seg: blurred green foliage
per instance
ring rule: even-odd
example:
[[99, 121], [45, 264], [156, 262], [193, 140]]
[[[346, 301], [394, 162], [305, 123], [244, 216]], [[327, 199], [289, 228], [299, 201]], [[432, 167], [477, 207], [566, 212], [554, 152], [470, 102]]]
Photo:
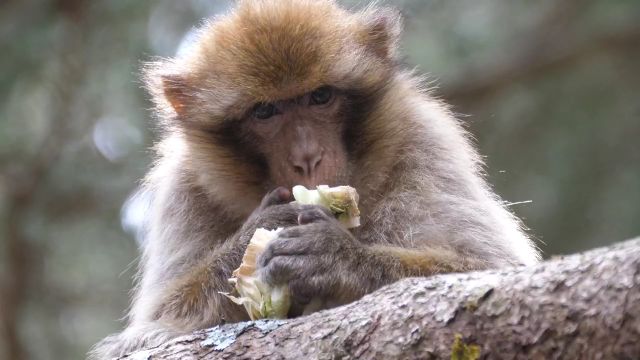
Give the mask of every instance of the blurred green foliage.
[[[229, 7], [229, 1], [156, 1], [6, 0], [0, 3], [0, 282], [0, 322], [0, 358], [66, 359], [82, 358], [91, 344], [121, 327], [138, 255], [133, 234], [124, 231], [121, 207], [149, 166], [154, 124], [147, 110], [150, 106], [137, 78], [140, 62], [155, 56], [172, 56], [196, 23]], [[405, 0], [385, 2], [401, 7], [408, 18], [403, 46], [408, 63], [431, 75], [436, 93], [454, 105], [474, 134], [488, 164], [487, 174], [499, 193], [512, 207], [525, 221], [547, 255], [573, 252], [640, 235], [640, 3], [634, 0], [486, 1]], [[344, 1], [357, 6], [362, 1]]]

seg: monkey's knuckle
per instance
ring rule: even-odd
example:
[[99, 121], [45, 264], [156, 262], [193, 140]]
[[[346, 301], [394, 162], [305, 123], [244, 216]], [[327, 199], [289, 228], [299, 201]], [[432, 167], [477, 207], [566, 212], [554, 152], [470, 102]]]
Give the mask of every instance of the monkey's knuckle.
[[313, 223], [307, 224], [303, 226], [304, 229], [300, 237], [303, 239], [302, 241], [311, 245], [319, 246], [327, 250], [331, 249], [333, 246], [332, 244], [336, 241], [336, 237], [331, 226], [330, 226], [323, 222]]
[[324, 221], [329, 220], [328, 219], [324, 213], [319, 209], [306, 209], [308, 210], [304, 210], [299, 214], [298, 218], [298, 222], [301, 224], [306, 224], [313, 223], [321, 221]]
[[277, 256], [289, 255], [294, 251], [295, 247], [294, 241], [289, 238], [282, 238], [278, 237], [271, 241], [267, 247], [265, 251], [269, 251], [272, 257]]
[[272, 285], [276, 282], [277, 278], [276, 274], [272, 266], [267, 266], [265, 267], [260, 269], [258, 273], [258, 278], [263, 282]]
[[301, 229], [297, 226], [293, 226], [295, 227], [284, 228], [286, 229], [281, 230], [278, 234], [277, 240], [281, 242], [285, 240], [283, 239], [300, 237], [302, 233]]
[[297, 214], [292, 210], [287, 208], [287, 205], [274, 205], [257, 214], [254, 220], [255, 228], [262, 227], [272, 229], [279, 227], [287, 227], [297, 225]]
[[286, 255], [309, 256], [321, 254], [323, 245], [313, 234], [306, 233], [302, 227], [296, 236], [288, 237], [278, 237], [269, 244], [269, 247], [273, 246], [274, 253], [281, 255]]
[[273, 256], [273, 250], [269, 247], [268, 246], [258, 258], [257, 263], [259, 267], [266, 267], [269, 263]]
[[294, 273], [293, 267], [291, 261], [286, 257], [280, 256], [272, 258], [270, 262], [265, 267], [261, 269], [259, 273], [259, 277], [265, 282], [272, 285], [285, 283], [291, 278], [291, 274]]
[[291, 296], [295, 299], [297, 303], [302, 304], [306, 304], [310, 302], [312, 298], [316, 296], [319, 291], [311, 286], [305, 281], [297, 280], [298, 281], [293, 281], [289, 283], [289, 289]]
[[293, 207], [288, 204], [283, 204], [279, 205], [275, 205], [269, 208], [266, 213], [272, 217], [276, 218], [280, 220], [291, 221], [296, 218], [297, 212]]
[[323, 215], [332, 216], [332, 214], [330, 210], [323, 206], [319, 205], [303, 205], [300, 209], [301, 212], [309, 212], [321, 216]]

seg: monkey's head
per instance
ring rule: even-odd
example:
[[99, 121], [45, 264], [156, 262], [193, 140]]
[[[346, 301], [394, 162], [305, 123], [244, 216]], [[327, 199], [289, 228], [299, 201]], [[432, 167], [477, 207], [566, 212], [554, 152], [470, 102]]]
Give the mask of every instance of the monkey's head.
[[376, 131], [362, 131], [369, 126], [382, 135], [385, 124], [367, 124], [367, 117], [392, 77], [396, 66], [397, 43], [401, 30], [401, 21], [397, 12], [391, 9], [370, 7], [356, 13], [348, 12], [329, 0], [244, 0], [230, 13], [206, 23], [189, 50], [183, 56], [150, 64], [146, 74], [147, 86], [154, 98], [162, 124], [172, 136], [183, 140], [187, 152], [185, 168], [196, 176], [198, 183], [210, 196], [234, 205], [243, 213], [250, 212], [268, 188], [301, 184], [311, 187], [321, 184], [335, 185], [348, 183], [353, 172], [358, 153], [372, 141], [368, 136]]

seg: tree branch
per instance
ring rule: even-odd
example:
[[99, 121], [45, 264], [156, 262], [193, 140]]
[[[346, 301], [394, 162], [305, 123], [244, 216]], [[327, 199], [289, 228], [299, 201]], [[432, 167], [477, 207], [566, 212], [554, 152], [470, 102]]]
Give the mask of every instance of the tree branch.
[[386, 287], [349, 305], [286, 321], [260, 321], [226, 325], [196, 332], [153, 348], [126, 356], [121, 359], [264, 359], [440, 359], [515, 358], [529, 359], [560, 358], [583, 359], [640, 359], [640, 242], [639, 238], [605, 248], [549, 261], [536, 266], [470, 273], [407, 279]]

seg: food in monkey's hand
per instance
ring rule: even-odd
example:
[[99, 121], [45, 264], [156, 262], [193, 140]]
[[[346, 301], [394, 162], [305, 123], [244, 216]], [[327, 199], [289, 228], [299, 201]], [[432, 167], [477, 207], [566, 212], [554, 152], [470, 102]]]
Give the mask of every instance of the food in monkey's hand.
[[[243, 305], [252, 320], [267, 318], [286, 318], [290, 305], [290, 295], [288, 285], [271, 286], [261, 281], [256, 273], [256, 261], [271, 241], [277, 237], [282, 228], [272, 230], [258, 228], [253, 235], [245, 252], [240, 266], [232, 273], [233, 277], [229, 279], [229, 283], [235, 287], [234, 295], [227, 293], [221, 293], [238, 305]], [[358, 195], [355, 189], [349, 186], [330, 187], [326, 185], [319, 185], [316, 190], [311, 190], [299, 185], [292, 188], [292, 192], [296, 202], [307, 205], [319, 205], [325, 207], [331, 211], [346, 228], [352, 228], [360, 225], [358, 202]]]
[[252, 320], [267, 318], [286, 318], [290, 305], [290, 299], [288, 285], [281, 285], [272, 287], [261, 281], [255, 272], [257, 260], [270, 241], [273, 240], [282, 229], [269, 230], [262, 228], [258, 228], [252, 237], [243, 256], [242, 262], [238, 268], [232, 272], [233, 277], [229, 279], [229, 283], [233, 285], [235, 289], [235, 294], [221, 293], [238, 305], [243, 305]]
[[342, 186], [330, 187], [326, 185], [321, 185], [317, 186], [317, 190], [310, 190], [301, 185], [293, 186], [292, 192], [296, 202], [307, 205], [319, 205], [325, 207], [331, 211], [346, 228], [352, 228], [360, 225], [360, 213], [358, 207], [359, 196], [355, 188], [348, 186]]

